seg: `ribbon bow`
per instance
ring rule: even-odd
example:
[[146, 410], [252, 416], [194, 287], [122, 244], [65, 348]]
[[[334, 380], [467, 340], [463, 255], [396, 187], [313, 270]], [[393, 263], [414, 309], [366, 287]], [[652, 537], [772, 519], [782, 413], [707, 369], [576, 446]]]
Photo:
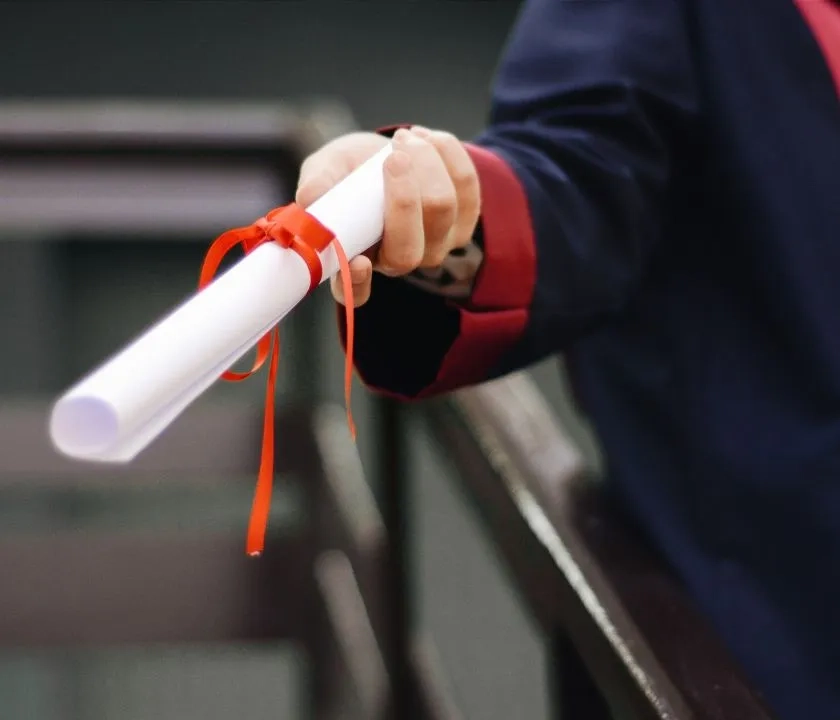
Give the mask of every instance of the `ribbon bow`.
[[[229, 230], [218, 237], [208, 249], [200, 272], [199, 289], [203, 288], [213, 280], [224, 257], [235, 247], [240, 246], [246, 254], [267, 242], [274, 242], [297, 253], [307, 265], [310, 276], [310, 293], [322, 282], [323, 269], [319, 253], [332, 245], [338, 258], [342, 287], [349, 304], [345, 305], [347, 332], [345, 364], [345, 400], [349, 427], [354, 440], [356, 432], [350, 408], [350, 398], [352, 383], [354, 326], [353, 322], [352, 289], [348, 259], [344, 250], [332, 232], [295, 202], [273, 210], [250, 226]], [[279, 329], [275, 327], [257, 342], [255, 362], [247, 372], [226, 371], [221, 377], [226, 381], [237, 382], [247, 379], [261, 368], [269, 358], [269, 365], [265, 403], [261, 458], [249, 523], [246, 548], [248, 555], [259, 556], [263, 550], [270, 509], [274, 471], [274, 409], [276, 381], [279, 358]]]

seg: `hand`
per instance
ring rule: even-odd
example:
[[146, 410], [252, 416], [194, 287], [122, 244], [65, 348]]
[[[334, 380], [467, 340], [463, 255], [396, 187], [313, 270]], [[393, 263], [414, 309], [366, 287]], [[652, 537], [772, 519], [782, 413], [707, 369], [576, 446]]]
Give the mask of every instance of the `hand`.
[[[358, 307], [369, 300], [373, 269], [392, 277], [408, 274], [419, 267], [428, 268], [439, 267], [452, 250], [466, 246], [472, 238], [480, 213], [479, 182], [475, 167], [462, 143], [451, 134], [419, 127], [397, 130], [393, 139], [393, 151], [384, 162], [385, 214], [383, 239], [367, 255], [356, 257], [350, 263], [354, 306]], [[383, 136], [371, 133], [352, 133], [332, 141], [307, 158], [302, 165], [296, 201], [304, 207], [308, 206], [391, 141]], [[332, 294], [338, 302], [345, 303], [340, 283], [335, 276], [331, 284]]]

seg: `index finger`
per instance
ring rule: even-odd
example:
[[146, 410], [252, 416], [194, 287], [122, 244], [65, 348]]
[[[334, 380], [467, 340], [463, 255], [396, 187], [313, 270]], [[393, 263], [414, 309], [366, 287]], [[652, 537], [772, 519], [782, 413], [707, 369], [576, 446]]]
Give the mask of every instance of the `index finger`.
[[389, 275], [404, 275], [416, 269], [422, 259], [424, 252], [424, 239], [422, 206], [420, 188], [412, 169], [412, 162], [410, 156], [402, 150], [395, 150], [385, 161], [383, 171], [385, 175], [385, 215], [383, 239], [379, 246], [377, 270]]

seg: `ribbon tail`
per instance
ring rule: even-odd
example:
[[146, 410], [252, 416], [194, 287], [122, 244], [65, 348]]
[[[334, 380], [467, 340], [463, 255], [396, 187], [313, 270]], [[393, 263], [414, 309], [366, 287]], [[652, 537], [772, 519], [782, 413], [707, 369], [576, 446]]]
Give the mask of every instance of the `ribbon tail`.
[[224, 372], [221, 377], [225, 380], [231, 382], [240, 382], [249, 378], [258, 371], [269, 357], [272, 351], [274, 335], [270, 331], [260, 339], [257, 345], [255, 359], [251, 369], [245, 372], [238, 372], [229, 370]]
[[[307, 265], [310, 275], [310, 293], [318, 286], [323, 275], [319, 253], [333, 243], [338, 260], [341, 280], [345, 298], [352, 298], [352, 284], [348, 259], [344, 250], [332, 232], [302, 208], [294, 203], [281, 208], [277, 208], [247, 227], [230, 230], [219, 236], [208, 249], [200, 272], [199, 289], [211, 283], [228, 252], [240, 244], [246, 255], [263, 243], [272, 240], [298, 254]], [[268, 360], [269, 364], [264, 413], [261, 459], [248, 527], [246, 549], [248, 556], [259, 556], [263, 552], [269, 519], [274, 477], [275, 439], [275, 397], [279, 358], [279, 330], [277, 326], [259, 340], [255, 359], [251, 369], [245, 372], [225, 371], [221, 378], [230, 381], [246, 380]], [[356, 429], [351, 410], [351, 397], [354, 363], [354, 309], [352, 303], [345, 305], [347, 334], [345, 359], [344, 388], [348, 427], [355, 441]]]
[[279, 330], [275, 327], [271, 334], [271, 352], [266, 391], [261, 460], [248, 528], [246, 548], [247, 554], [252, 557], [260, 556], [264, 549], [266, 533], [269, 519], [274, 478], [275, 414], [275, 399], [276, 383], [279, 360]]

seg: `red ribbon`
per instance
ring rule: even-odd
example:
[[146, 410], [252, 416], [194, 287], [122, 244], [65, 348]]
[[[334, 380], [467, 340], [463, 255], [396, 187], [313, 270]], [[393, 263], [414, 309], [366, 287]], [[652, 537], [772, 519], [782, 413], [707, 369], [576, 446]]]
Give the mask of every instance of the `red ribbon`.
[[[354, 440], [356, 433], [350, 407], [350, 397], [352, 384], [354, 323], [351, 282], [348, 257], [332, 232], [297, 204], [293, 203], [272, 211], [249, 226], [230, 230], [218, 237], [208, 249], [201, 270], [198, 289], [203, 288], [213, 280], [224, 257], [235, 247], [241, 246], [246, 254], [263, 244], [272, 241], [297, 253], [307, 265], [310, 275], [309, 293], [321, 283], [323, 270], [319, 254], [331, 245], [337, 254], [344, 297], [348, 299], [345, 305], [347, 332], [345, 364], [345, 396], [348, 424]], [[261, 459], [249, 523], [246, 548], [248, 555], [259, 556], [263, 550], [270, 509], [274, 471], [274, 403], [279, 354], [279, 329], [275, 327], [260, 339], [256, 347], [256, 357], [251, 369], [245, 373], [226, 371], [221, 377], [225, 380], [235, 382], [245, 380], [261, 368], [268, 358], [269, 364], [265, 403]]]

